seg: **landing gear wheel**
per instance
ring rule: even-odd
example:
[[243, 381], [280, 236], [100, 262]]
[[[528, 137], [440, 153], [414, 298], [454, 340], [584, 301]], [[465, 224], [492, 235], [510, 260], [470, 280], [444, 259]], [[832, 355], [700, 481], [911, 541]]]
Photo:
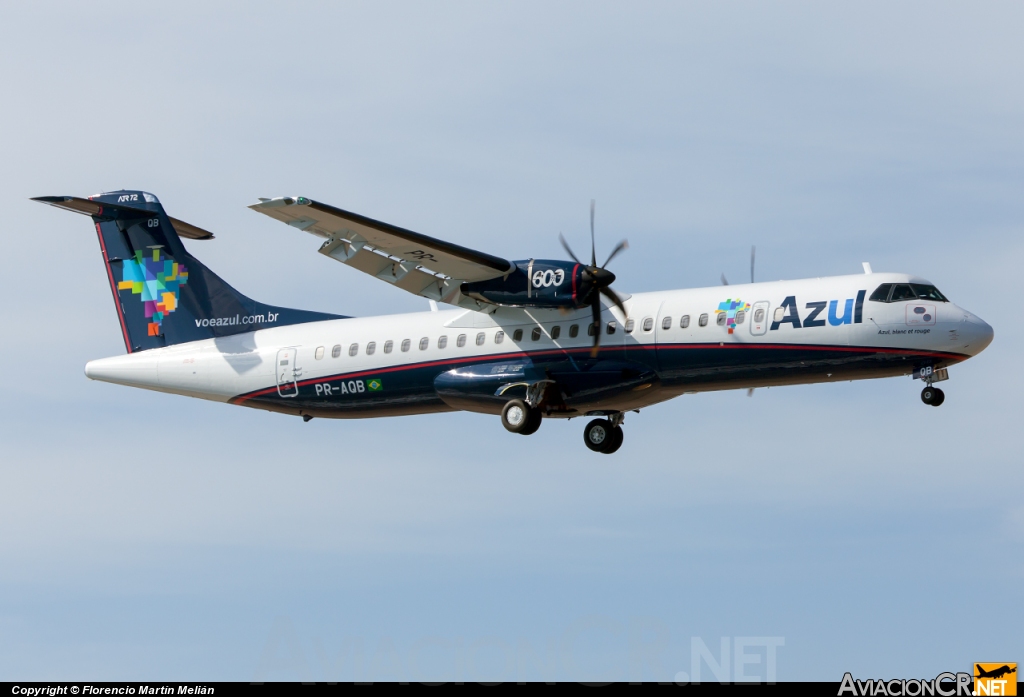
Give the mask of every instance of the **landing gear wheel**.
[[606, 454], [611, 454], [617, 451], [622, 445], [624, 438], [624, 434], [621, 426], [617, 426], [612, 429], [610, 438], [606, 442], [606, 447], [600, 451]]
[[530, 435], [536, 432], [541, 425], [542, 419], [542, 414], [540, 410], [535, 408], [530, 408], [528, 413], [527, 426], [519, 432], [522, 435]]
[[584, 440], [587, 447], [592, 451], [610, 454], [618, 450], [623, 441], [623, 432], [620, 426], [613, 426], [608, 419], [595, 419], [587, 424], [584, 430]]
[[922, 400], [925, 404], [937, 407], [941, 405], [944, 401], [944, 392], [940, 389], [929, 385], [922, 390], [921, 397]]
[[502, 411], [502, 424], [509, 432], [527, 435], [534, 433], [540, 427], [541, 416], [540, 412], [530, 407], [523, 399], [513, 399], [506, 403]]
[[587, 447], [591, 450], [597, 452], [602, 452], [607, 443], [611, 437], [612, 429], [610, 422], [605, 419], [595, 419], [588, 423], [584, 430], [584, 440]]

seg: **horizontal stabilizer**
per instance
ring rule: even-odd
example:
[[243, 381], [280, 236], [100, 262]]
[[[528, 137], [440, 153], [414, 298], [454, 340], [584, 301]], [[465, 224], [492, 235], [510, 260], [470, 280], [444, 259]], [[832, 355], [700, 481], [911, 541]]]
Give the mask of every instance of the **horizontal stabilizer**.
[[[102, 220], [134, 219], [151, 215], [150, 211], [114, 204], [100, 203], [84, 198], [65, 196], [45, 196], [30, 199], [35, 201], [48, 204], [66, 210], [90, 216]], [[179, 237], [197, 240], [207, 240], [215, 238], [213, 234], [203, 229], [172, 217], [167, 216]]]

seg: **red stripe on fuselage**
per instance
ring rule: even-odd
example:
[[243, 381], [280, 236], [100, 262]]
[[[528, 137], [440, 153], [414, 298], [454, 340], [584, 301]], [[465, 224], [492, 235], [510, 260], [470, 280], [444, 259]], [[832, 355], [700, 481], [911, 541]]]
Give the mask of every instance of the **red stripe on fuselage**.
[[[708, 343], [704, 344], [652, 344], [628, 346], [601, 347], [599, 354], [614, 351], [645, 349], [737, 349], [752, 348], [776, 350], [794, 350], [827, 351], [858, 353], [875, 353], [949, 359], [958, 362], [968, 357], [961, 354], [908, 349], [792, 344], [730, 344]], [[589, 354], [592, 349], [584, 347], [569, 349], [553, 349], [537, 351], [523, 351], [421, 362], [330, 375], [304, 380], [296, 383], [299, 387], [339, 379], [351, 379], [435, 366], [458, 364], [472, 365], [476, 363], [554, 355]], [[232, 398], [229, 402], [236, 405], [253, 398], [276, 392], [276, 385]]]

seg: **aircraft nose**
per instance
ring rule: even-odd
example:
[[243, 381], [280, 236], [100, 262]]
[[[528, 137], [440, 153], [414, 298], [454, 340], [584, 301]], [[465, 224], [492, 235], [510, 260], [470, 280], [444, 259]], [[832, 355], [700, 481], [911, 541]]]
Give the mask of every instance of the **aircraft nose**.
[[972, 355], [976, 355], [985, 349], [992, 341], [994, 337], [994, 330], [991, 325], [972, 313], [970, 313], [965, 323], [968, 328], [969, 343], [968, 347]]
[[973, 322], [977, 325], [979, 334], [977, 349], [979, 352], [987, 347], [991, 343], [994, 338], [994, 331], [993, 327], [984, 321], [977, 317], [975, 317]]

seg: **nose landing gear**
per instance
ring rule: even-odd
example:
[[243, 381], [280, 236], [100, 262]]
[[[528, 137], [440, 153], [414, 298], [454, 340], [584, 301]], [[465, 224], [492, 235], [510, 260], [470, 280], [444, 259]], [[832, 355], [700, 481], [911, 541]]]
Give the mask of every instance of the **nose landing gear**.
[[584, 430], [584, 441], [589, 450], [606, 454], [614, 453], [622, 446], [624, 436], [621, 424], [624, 416], [620, 413], [613, 416], [609, 419], [595, 419], [588, 423]]
[[938, 407], [944, 402], [944, 392], [939, 388], [928, 385], [922, 390], [921, 397], [923, 403], [927, 405]]
[[925, 386], [921, 393], [921, 399], [924, 404], [936, 407], [940, 406], [944, 401], [944, 394], [942, 390], [934, 386], [934, 383], [944, 381], [948, 379], [948, 370], [945, 368], [936, 369], [931, 366], [924, 366], [914, 369], [912, 376], [915, 379], [919, 379], [925, 382]]

